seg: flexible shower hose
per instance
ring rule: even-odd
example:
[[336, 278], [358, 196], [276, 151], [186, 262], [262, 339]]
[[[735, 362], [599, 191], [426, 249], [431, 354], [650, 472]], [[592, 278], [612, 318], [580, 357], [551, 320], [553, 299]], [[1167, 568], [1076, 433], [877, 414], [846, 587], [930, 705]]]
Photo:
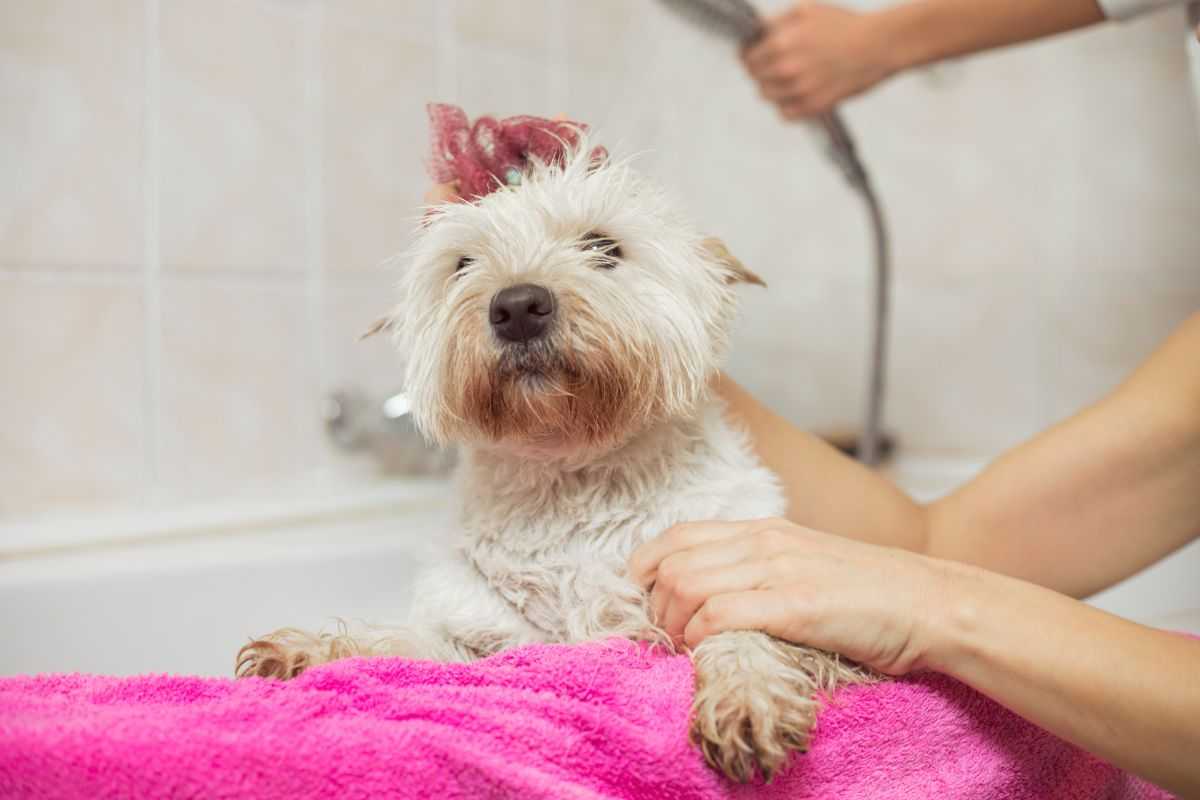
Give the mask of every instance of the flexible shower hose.
[[[868, 173], [858, 155], [854, 140], [838, 111], [833, 110], [818, 118], [828, 138], [829, 154], [853, 189], [859, 194], [868, 211], [874, 243], [874, 264], [873, 321], [868, 378], [867, 404], [862, 434], [856, 454], [859, 460], [870, 466], [878, 464], [882, 456], [882, 420], [886, 372], [890, 290], [890, 244], [883, 210]], [[761, 15], [745, 0], [662, 0], [665, 5], [690, 21], [745, 46], [757, 40], [764, 31]]]

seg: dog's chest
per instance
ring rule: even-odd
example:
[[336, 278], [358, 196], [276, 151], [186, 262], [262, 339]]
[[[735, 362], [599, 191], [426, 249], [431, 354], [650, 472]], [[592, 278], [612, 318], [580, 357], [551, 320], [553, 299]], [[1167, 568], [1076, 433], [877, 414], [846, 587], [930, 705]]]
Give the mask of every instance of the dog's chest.
[[478, 466], [465, 480], [467, 542], [463, 553], [499, 596], [552, 639], [568, 641], [590, 638], [605, 633], [637, 633], [623, 628], [644, 618], [643, 594], [624, 577], [628, 557], [637, 546], [680, 522], [710, 519], [735, 520], [782, 515], [785, 503], [776, 478], [755, 459], [742, 435], [730, 429], [714, 407], [677, 436], [665, 436], [660, 450], [636, 453], [624, 462], [616, 460], [597, 469], [556, 476], [478, 474]]

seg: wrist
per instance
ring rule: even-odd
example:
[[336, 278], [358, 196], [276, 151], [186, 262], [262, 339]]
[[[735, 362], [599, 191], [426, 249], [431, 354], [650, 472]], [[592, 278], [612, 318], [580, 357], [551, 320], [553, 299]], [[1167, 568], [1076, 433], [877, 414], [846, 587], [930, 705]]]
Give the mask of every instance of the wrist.
[[977, 655], [983, 613], [988, 605], [986, 599], [993, 575], [984, 570], [965, 564], [937, 559], [929, 559], [934, 571], [922, 633], [923, 645], [919, 667], [954, 676], [961, 675], [967, 663]]
[[922, 18], [924, 11], [921, 2], [909, 2], [886, 7], [875, 11], [866, 12], [876, 45], [882, 67], [889, 77], [905, 70], [936, 60], [929, 26]]

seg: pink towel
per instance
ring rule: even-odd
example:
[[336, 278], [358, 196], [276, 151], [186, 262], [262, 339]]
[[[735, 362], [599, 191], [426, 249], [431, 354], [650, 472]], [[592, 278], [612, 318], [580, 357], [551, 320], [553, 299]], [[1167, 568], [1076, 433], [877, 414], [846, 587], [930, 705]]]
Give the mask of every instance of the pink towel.
[[853, 798], [857, 800], [932, 798], [1162, 798], [1170, 796], [1039, 730], [953, 680], [932, 675], [844, 690], [822, 714], [812, 748], [769, 786], [736, 786], [719, 779], [688, 744], [686, 730], [693, 675], [687, 659], [649, 653], [634, 643], [615, 641], [581, 646], [544, 645], [521, 648], [466, 666], [388, 658], [347, 660], [311, 670], [292, 682], [152, 676], [130, 678], [60, 675], [0, 679], [0, 797], [103, 798], [360, 798]]

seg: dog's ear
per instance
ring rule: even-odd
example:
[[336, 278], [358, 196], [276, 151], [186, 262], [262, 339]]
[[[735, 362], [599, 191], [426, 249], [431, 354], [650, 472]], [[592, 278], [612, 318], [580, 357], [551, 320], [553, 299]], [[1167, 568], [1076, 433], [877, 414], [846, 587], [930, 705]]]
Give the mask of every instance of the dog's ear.
[[369, 326], [358, 338], [361, 341], [382, 332], [393, 330], [397, 321], [394, 316], [388, 315], [378, 319]]
[[701, 246], [715, 262], [726, 270], [726, 283], [747, 283], [766, 287], [765, 281], [749, 269], [738, 259], [732, 254], [721, 240], [715, 237], [708, 237], [702, 241]]

